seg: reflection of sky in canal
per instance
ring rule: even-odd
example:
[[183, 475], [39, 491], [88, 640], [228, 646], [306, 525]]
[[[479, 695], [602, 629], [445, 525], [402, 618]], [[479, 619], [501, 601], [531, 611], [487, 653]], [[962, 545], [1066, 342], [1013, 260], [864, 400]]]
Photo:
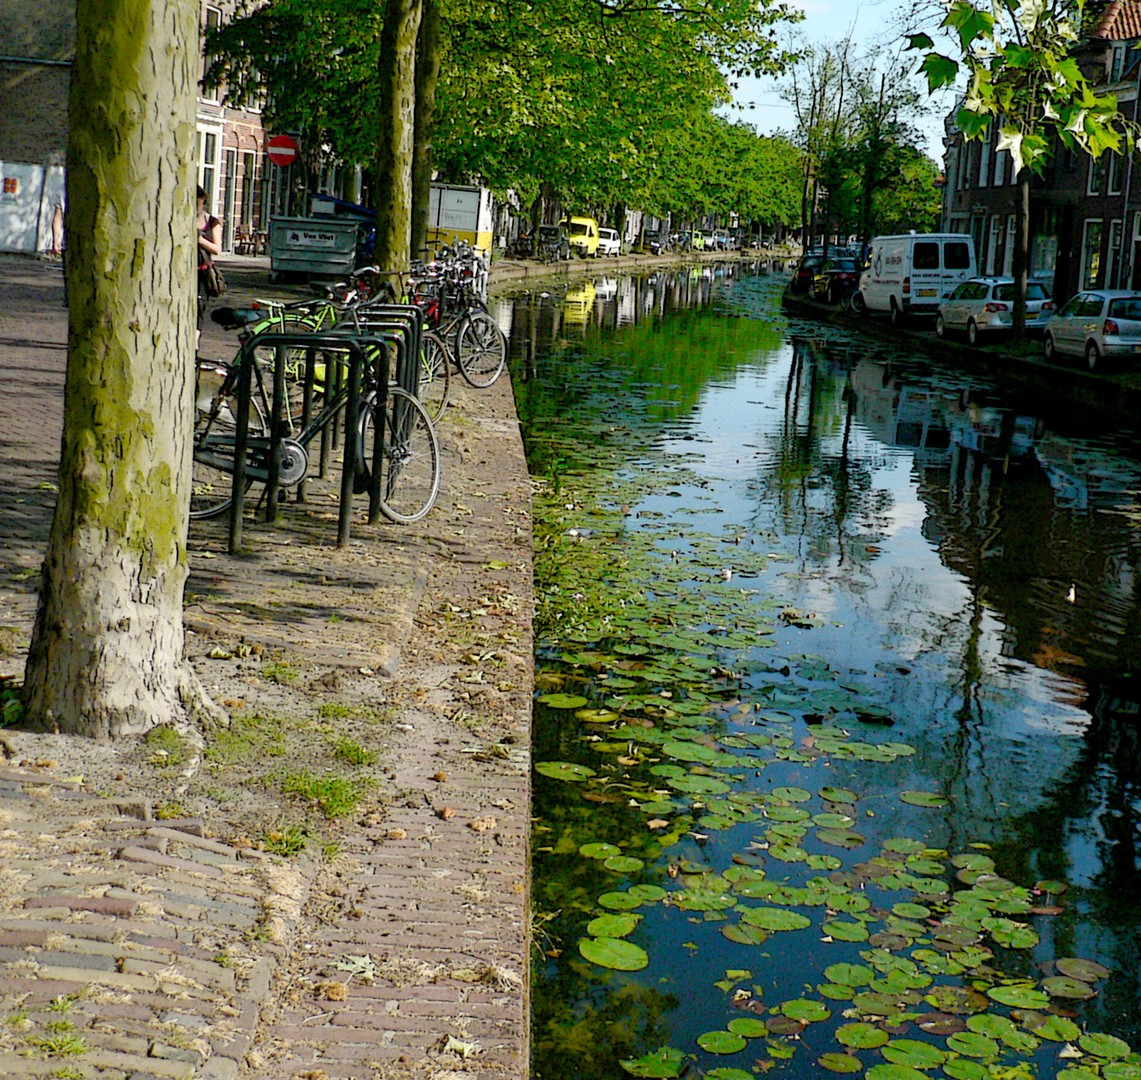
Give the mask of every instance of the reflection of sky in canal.
[[[733, 573], [741, 604], [760, 625], [774, 616], [771, 599], [819, 618], [811, 629], [777, 625], [775, 645], [756, 650], [745, 686], [760, 695], [766, 681], [764, 664], [804, 655], [823, 657], [839, 679], [859, 686], [896, 721], [886, 737], [912, 744], [918, 754], [875, 769], [839, 758], [828, 765], [826, 782], [858, 789], [868, 836], [919, 835], [933, 847], [956, 851], [980, 841], [1003, 849], [1008, 872], [1024, 881], [1059, 875], [1090, 891], [1075, 904], [1083, 920], [1036, 920], [1044, 939], [1031, 964], [1065, 954], [1115, 956], [1127, 977], [1106, 990], [1101, 1006], [1123, 1037], [1137, 1034], [1135, 908], [1138, 865], [1136, 763], [1127, 731], [1115, 723], [1133, 671], [1141, 670], [1136, 573], [1141, 541], [1123, 516], [1140, 506], [1141, 468], [1110, 436], [1064, 436], [1010, 410], [984, 384], [892, 355], [891, 349], [834, 329], [809, 344], [793, 336], [759, 347], [687, 399], [684, 386], [638, 384], [638, 394], [663, 414], [655, 447], [678, 464], [677, 480], [671, 489], [654, 488], [630, 508], [629, 529], [670, 519], [678, 532], [661, 546], [682, 549], [691, 532], [731, 538], [705, 568], [711, 583], [741, 555], [773, 554], [764, 571]], [[665, 947], [653, 949], [645, 981], [684, 996], [724, 976], [725, 953], [686, 945], [693, 928], [684, 911], [648, 912], [646, 935]], [[819, 982], [817, 952], [780, 933], [763, 946], [767, 959], [754, 965], [756, 980]], [[740, 827], [700, 843], [686, 839], [672, 855], [723, 864], [757, 829]], [[897, 799], [906, 788], [941, 791], [952, 799], [953, 812], [917, 816]], [[819, 785], [816, 767], [770, 762], [759, 785]], [[675, 1033], [683, 1044], [711, 1022], [701, 1007], [678, 1012]], [[734, 290], [760, 309], [772, 301], [771, 283], [742, 281]], [[601, 381], [619, 366], [602, 349]], [[627, 477], [647, 463], [630, 460]], [[874, 742], [876, 730], [852, 725]]]
[[[786, 631], [786, 644], [823, 654], [840, 666], [862, 672], [906, 662], [908, 675], [880, 680], [877, 686], [887, 706], [906, 705], [908, 714], [922, 713], [928, 729], [937, 732], [963, 703], [961, 650], [973, 600], [969, 581], [946, 567], [922, 530], [930, 512], [918, 493], [912, 449], [886, 446], [857, 419], [848, 433], [846, 455], [853, 467], [868, 472], [867, 487], [840, 522], [834, 492], [810, 475], [783, 485], [765, 475], [779, 469], [789, 429], [784, 403], [793, 348], [788, 344], [775, 362], [742, 367], [735, 382], [711, 385], [692, 414], [659, 441], [663, 450], [677, 455], [710, 486], [709, 501], [719, 509], [716, 519], [702, 527], [742, 526], [752, 543], [792, 555], [792, 562], [773, 568], [781, 598], [798, 608], [827, 618], [828, 624], [814, 631]], [[986, 739], [995, 758], [987, 772], [1003, 767], [1021, 768], [1025, 763], [1013, 747], [1035, 729], [1080, 736], [1089, 715], [1071, 703], [1076, 690], [1070, 681], [1003, 655], [1003, 624], [984, 608], [973, 661], [985, 671]], [[844, 430], [826, 431], [814, 453], [818, 463], [836, 462], [841, 456]], [[1066, 768], [1076, 748], [1061, 744], [1052, 750], [1053, 766], [1035, 782], [1048, 787], [1057, 771]], [[846, 529], [860, 557], [848, 560], [840, 545], [827, 542]], [[660, 496], [646, 499], [647, 509], [670, 513], [679, 500]], [[825, 529], [825, 535], [802, 531], [806, 521]], [[801, 506], [787, 514], [789, 490]]]

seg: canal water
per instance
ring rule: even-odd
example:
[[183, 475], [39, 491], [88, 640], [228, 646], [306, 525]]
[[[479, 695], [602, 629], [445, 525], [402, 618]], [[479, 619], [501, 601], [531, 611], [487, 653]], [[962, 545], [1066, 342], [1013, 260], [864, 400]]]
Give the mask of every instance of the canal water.
[[502, 301], [497, 316], [511, 327], [513, 381], [535, 481], [537, 696], [535, 715], [533, 1076], [551, 1080], [635, 1076], [864, 1075], [876, 1080], [922, 1077], [1141, 1077], [1141, 806], [1138, 719], [1141, 468], [1132, 431], [1078, 430], [1028, 413], [992, 384], [866, 332], [827, 327], [781, 314], [782, 274], [774, 268], [730, 266], [594, 282]]

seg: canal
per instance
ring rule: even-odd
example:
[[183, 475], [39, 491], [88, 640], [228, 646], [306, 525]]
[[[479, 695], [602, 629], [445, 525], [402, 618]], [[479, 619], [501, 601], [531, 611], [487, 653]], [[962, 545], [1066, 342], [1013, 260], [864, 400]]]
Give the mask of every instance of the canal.
[[1032, 414], [983, 378], [917, 356], [895, 342], [782, 314], [782, 274], [736, 264], [639, 278], [609, 278], [501, 301], [498, 317], [512, 326], [512, 372], [536, 493], [536, 673], [533, 925], [533, 1076], [547, 1080], [622, 1076], [807, 1077], [847, 1073], [888, 1080], [926, 1076], [1141, 1078], [1141, 1019], [1138, 567], [1141, 470], [1134, 431], [1076, 430]]

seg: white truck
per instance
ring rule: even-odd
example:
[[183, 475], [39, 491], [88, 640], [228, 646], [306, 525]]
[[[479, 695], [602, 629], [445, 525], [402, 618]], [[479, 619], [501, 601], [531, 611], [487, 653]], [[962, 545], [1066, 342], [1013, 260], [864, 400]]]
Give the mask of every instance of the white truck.
[[935, 314], [941, 300], [962, 281], [977, 274], [976, 259], [972, 237], [964, 234], [910, 234], [877, 236], [871, 241], [867, 266], [860, 277], [859, 294], [867, 311], [890, 314], [893, 325], [910, 315]]

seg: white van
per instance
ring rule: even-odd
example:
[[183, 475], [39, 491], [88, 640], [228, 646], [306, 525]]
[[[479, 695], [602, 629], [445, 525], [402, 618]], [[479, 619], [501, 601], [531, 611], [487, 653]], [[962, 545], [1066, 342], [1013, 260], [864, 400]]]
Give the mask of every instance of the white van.
[[860, 279], [860, 294], [867, 311], [890, 314], [893, 325], [908, 315], [935, 314], [939, 304], [961, 281], [976, 276], [976, 259], [972, 237], [965, 234], [911, 234], [874, 237], [871, 241], [868, 264]]

